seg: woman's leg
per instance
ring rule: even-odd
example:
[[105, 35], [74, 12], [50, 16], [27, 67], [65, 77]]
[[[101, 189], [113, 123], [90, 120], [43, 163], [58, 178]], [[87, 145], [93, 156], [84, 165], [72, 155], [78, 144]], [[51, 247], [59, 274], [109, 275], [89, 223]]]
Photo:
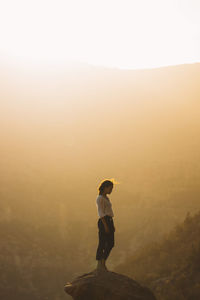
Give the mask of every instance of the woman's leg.
[[96, 253], [96, 260], [102, 260], [100, 259], [104, 258], [104, 252], [106, 241], [106, 236], [104, 231], [102, 229], [101, 231], [101, 226], [98, 233], [99, 241]]
[[105, 260], [107, 259], [109, 255], [111, 250], [114, 246], [114, 231], [109, 231], [111, 232], [107, 233], [105, 240], [105, 245], [104, 252], [103, 256]]

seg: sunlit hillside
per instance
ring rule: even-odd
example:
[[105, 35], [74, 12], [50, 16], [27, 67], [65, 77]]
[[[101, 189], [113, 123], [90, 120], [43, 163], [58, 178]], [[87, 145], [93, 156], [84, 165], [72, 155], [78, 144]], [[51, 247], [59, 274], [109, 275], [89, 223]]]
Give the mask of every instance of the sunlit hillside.
[[200, 241], [199, 237], [200, 227], [200, 210], [193, 215], [188, 213], [183, 222], [177, 225], [158, 242], [152, 242], [148, 244], [148, 247], [142, 247], [133, 255], [128, 256], [123, 264], [117, 266], [114, 272], [121, 272], [151, 288], [154, 292], [158, 299], [168, 300], [191, 299], [200, 299], [200, 287], [199, 283], [200, 273], [200, 262], [199, 258], [200, 254]]

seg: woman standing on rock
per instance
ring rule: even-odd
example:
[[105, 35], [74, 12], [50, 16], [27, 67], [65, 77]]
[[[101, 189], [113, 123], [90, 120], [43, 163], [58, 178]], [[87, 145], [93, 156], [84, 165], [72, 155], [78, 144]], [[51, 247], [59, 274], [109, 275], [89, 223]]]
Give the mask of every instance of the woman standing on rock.
[[115, 229], [113, 220], [114, 214], [112, 208], [112, 204], [109, 199], [107, 195], [111, 193], [113, 188], [113, 182], [110, 180], [104, 180], [100, 185], [98, 189], [99, 189], [99, 194], [96, 199], [96, 203], [98, 212], [99, 219], [98, 220], [98, 232], [99, 242], [98, 247], [96, 253], [96, 260], [98, 261], [97, 268], [97, 269], [101, 269], [108, 270], [105, 264], [105, 262], [109, 255], [111, 250], [114, 246], [114, 235]]

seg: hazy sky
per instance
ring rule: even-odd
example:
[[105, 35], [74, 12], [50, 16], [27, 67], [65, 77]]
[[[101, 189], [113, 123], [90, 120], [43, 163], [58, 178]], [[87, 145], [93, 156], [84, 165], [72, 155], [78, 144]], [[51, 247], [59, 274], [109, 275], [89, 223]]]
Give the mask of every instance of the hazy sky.
[[200, 62], [200, 0], [194, 0], [119, 0], [27, 0], [6, 0], [0, 2], [0, 60], [17, 60], [32, 63], [36, 61], [48, 61], [60, 63], [76, 60], [87, 62], [98, 65], [121, 68], [148, 68], [161, 66], [196, 62]]

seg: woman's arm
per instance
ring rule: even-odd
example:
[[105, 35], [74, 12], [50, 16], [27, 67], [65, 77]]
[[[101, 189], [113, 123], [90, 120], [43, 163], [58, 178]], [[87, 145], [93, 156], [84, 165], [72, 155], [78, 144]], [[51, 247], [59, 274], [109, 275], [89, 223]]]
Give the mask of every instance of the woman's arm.
[[104, 217], [101, 217], [101, 219], [104, 225], [105, 230], [108, 234], [109, 231], [109, 228]]
[[98, 206], [98, 210], [99, 212], [100, 218], [102, 221], [104, 225], [105, 230], [108, 234], [109, 231], [109, 228], [104, 217], [106, 215], [105, 210], [105, 201], [102, 196], [99, 200]]

